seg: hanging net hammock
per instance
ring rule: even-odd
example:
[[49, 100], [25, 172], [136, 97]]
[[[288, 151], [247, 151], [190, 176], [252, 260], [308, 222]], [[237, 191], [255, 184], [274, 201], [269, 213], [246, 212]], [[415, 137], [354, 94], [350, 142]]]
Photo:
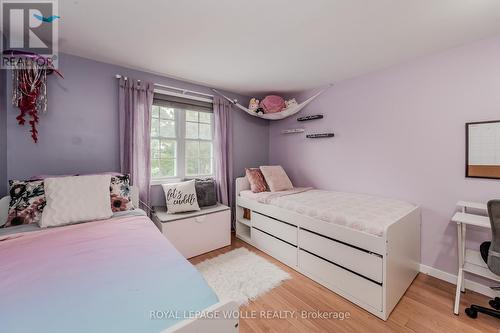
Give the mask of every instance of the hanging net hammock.
[[280, 120], [292, 116], [300, 111], [311, 102], [329, 88], [328, 87], [323, 89], [314, 95], [299, 104], [294, 105], [284, 109], [282, 111], [274, 113], [257, 113], [240, 104], [235, 100], [231, 99], [215, 89], [212, 90], [227, 100], [235, 106], [249, 114], [255, 117], [270, 120]]

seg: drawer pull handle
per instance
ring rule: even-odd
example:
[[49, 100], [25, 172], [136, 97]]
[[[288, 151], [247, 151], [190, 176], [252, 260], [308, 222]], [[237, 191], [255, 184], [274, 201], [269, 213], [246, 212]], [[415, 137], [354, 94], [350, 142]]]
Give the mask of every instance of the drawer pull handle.
[[198, 223], [201, 223], [205, 220], [206, 216], [204, 215], [199, 216], [195, 217], [195, 221]]

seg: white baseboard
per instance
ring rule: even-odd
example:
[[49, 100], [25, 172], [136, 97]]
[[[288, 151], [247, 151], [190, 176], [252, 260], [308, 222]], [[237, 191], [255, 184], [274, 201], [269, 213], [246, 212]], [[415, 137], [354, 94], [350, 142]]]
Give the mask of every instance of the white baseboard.
[[[426, 265], [420, 264], [420, 272], [428, 275], [442, 280], [450, 283], [456, 285], [457, 280], [457, 276], [437, 269]], [[484, 295], [490, 297], [499, 297], [500, 292], [493, 290], [487, 286], [476, 282], [465, 279], [465, 288]]]

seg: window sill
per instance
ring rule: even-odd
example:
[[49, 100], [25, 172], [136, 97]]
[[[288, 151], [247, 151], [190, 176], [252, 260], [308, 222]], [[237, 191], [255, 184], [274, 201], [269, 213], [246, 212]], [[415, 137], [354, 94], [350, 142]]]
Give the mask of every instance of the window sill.
[[150, 186], [155, 186], [164, 184], [175, 183], [181, 182], [183, 180], [180, 178], [163, 178], [161, 179], [152, 179], [150, 183], [152, 185]]
[[164, 184], [178, 183], [187, 180], [199, 178], [215, 178], [215, 175], [199, 175], [197, 176], [187, 176], [183, 178], [176, 177], [172, 178], [170, 178], [152, 179], [150, 183], [151, 186], [156, 186]]

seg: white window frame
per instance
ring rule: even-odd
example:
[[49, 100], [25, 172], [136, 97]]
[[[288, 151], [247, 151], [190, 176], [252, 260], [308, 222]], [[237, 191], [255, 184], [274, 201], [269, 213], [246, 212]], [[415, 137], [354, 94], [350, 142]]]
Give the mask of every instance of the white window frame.
[[[177, 142], [176, 149], [176, 164], [175, 169], [177, 172], [176, 176], [153, 178], [151, 175], [151, 185], [158, 185], [168, 183], [173, 183], [182, 181], [184, 179], [189, 179], [213, 177], [215, 176], [215, 158], [214, 135], [215, 125], [213, 111], [212, 113], [211, 132], [212, 136], [211, 140], [197, 139], [186, 139], [186, 113], [176, 108], [175, 114], [176, 138], [171, 138]], [[209, 141], [212, 142], [212, 174], [208, 175], [200, 175], [186, 176], [186, 163], [185, 144], [187, 140], [205, 142]], [[155, 93], [167, 95], [178, 96], [180, 95], [172, 93], [167, 93], [155, 89]], [[196, 98], [187, 97], [187, 99], [200, 100], [212, 103], [214, 102], [208, 99]], [[181, 97], [186, 98], [186, 95]], [[201, 110], [196, 112], [202, 112]]]

